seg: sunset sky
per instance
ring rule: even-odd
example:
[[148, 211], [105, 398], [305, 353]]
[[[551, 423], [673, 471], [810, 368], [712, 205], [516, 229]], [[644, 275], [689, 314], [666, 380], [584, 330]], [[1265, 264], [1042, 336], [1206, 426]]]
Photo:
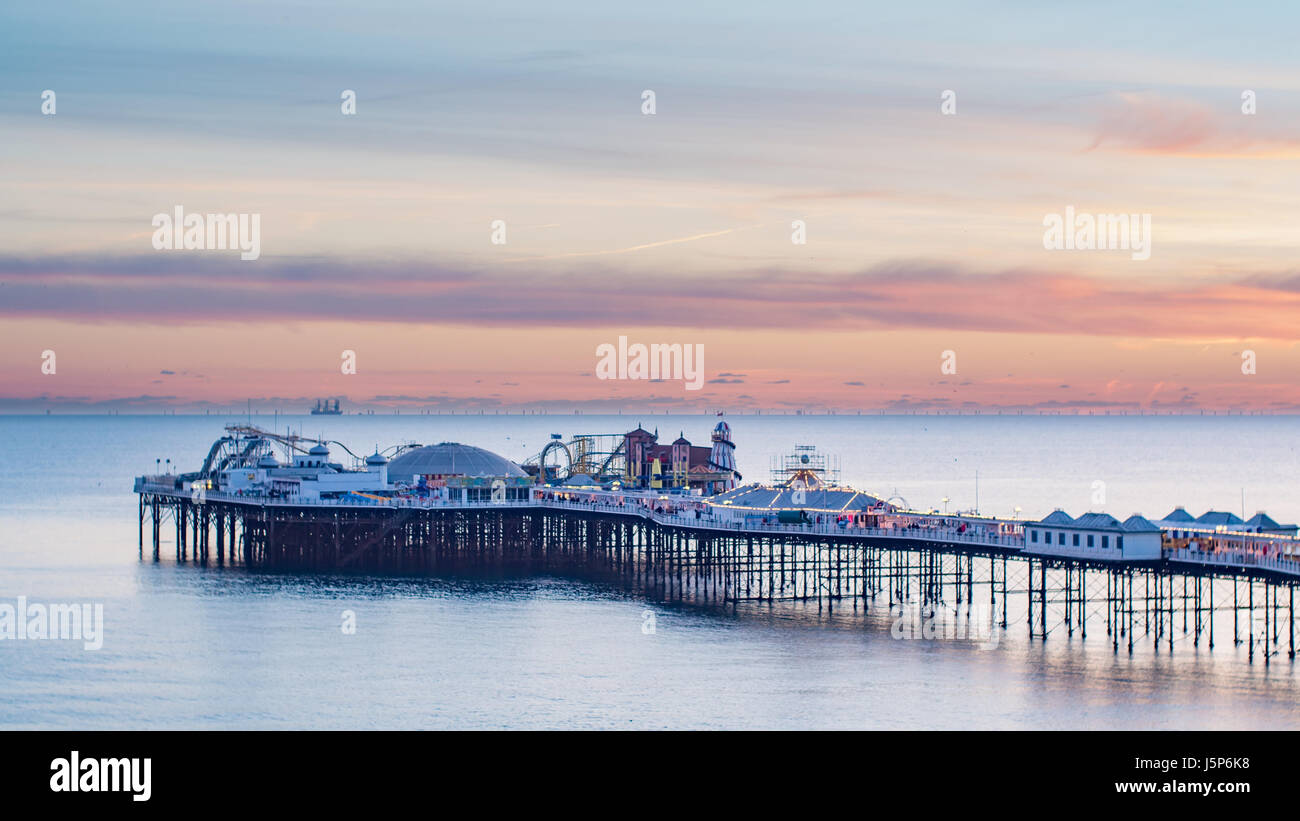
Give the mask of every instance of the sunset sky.
[[[0, 412], [198, 410], [245, 405], [301, 411], [316, 397], [344, 396], [344, 408], [553, 410], [682, 409], [1300, 411], [1300, 15], [1281, 3], [1264, 17], [1225, 5], [1176, 3], [966, 4], [660, 2], [619, 9], [608, 3], [276, 3], [58, 3], [9, 1], [0, 17]], [[706, 386], [596, 379], [595, 348], [618, 340], [705, 345]], [[261, 258], [242, 262], [236, 250], [154, 250], [152, 217], [179, 206], [187, 212], [261, 214]], [[1151, 214], [1150, 259], [1121, 250], [1045, 250], [1044, 217], [1070, 208], [1088, 214]], [[356, 90], [356, 115], [340, 113], [342, 90]], [[357, 373], [341, 374], [341, 351], [356, 351]], [[56, 91], [57, 113], [41, 114], [42, 90]], [[943, 91], [956, 92], [956, 114], [941, 113]], [[791, 243], [793, 221], [805, 222], [807, 244]], [[506, 223], [506, 244], [491, 243], [493, 221]], [[655, 114], [642, 114], [642, 91], [655, 91]], [[941, 373], [943, 352], [955, 353], [956, 374]], [[56, 373], [42, 373], [44, 351], [56, 352]], [[1253, 91], [1256, 114], [1243, 114], [1244, 91]], [[1243, 373], [1243, 352], [1253, 352], [1256, 373]]]

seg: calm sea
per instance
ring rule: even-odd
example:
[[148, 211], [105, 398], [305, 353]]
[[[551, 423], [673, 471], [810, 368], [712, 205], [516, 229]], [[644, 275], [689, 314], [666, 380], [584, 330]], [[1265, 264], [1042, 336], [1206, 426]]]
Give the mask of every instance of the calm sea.
[[[971, 642], [894, 640], [884, 612], [865, 618], [777, 604], [722, 612], [650, 603], [616, 589], [550, 577], [497, 583], [378, 577], [327, 578], [253, 573], [138, 559], [133, 475], [153, 471], [156, 458], [193, 470], [231, 417], [210, 416], [0, 417], [0, 601], [101, 602], [106, 633], [99, 651], [68, 641], [0, 641], [0, 727], [54, 728], [1300, 728], [1296, 667], [1283, 654], [1266, 667], [1226, 640], [1210, 653], [1177, 634], [1175, 651], [1112, 654], [1101, 619], [1086, 643], [1056, 633], [1045, 643], [1027, 641], [1022, 615], [992, 648]], [[974, 508], [1001, 515], [1041, 516], [1055, 508], [1160, 516], [1173, 507], [1269, 513], [1282, 522], [1300, 521], [1296, 418], [1283, 417], [1139, 417], [731, 416], [739, 467], [748, 480], [767, 478], [771, 458], [803, 443], [838, 456], [844, 482], [921, 507]], [[541, 448], [551, 433], [616, 433], [637, 425], [704, 444], [716, 419], [710, 416], [429, 416], [261, 417], [253, 421], [346, 442], [356, 452], [406, 441], [464, 441], [521, 461]], [[345, 609], [356, 614], [355, 634], [340, 630]], [[643, 631], [648, 611], [654, 616], [654, 633]]]

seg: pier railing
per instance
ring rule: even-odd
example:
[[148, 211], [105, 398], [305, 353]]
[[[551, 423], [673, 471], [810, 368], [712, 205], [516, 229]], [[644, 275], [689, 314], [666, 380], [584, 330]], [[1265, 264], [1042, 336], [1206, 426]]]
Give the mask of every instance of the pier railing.
[[637, 515], [663, 525], [736, 533], [779, 534], [849, 538], [895, 539], [901, 541], [930, 541], [1001, 547], [1016, 549], [1023, 548], [1023, 539], [1016, 536], [987, 534], [972, 530], [960, 531], [955, 528], [886, 528], [857, 526], [852, 524], [841, 525], [837, 522], [779, 523], [774, 522], [764, 523], [727, 518], [708, 513], [699, 516], [660, 512], [635, 504], [611, 504], [596, 502], [583, 502], [541, 498], [536, 501], [541, 506], [549, 508], [633, 515]]
[[1167, 560], [1205, 565], [1228, 567], [1247, 567], [1300, 576], [1300, 562], [1278, 556], [1268, 556], [1242, 551], [1221, 551], [1211, 552], [1181, 548], [1164, 550], [1164, 555]]
[[259, 506], [276, 507], [367, 508], [418, 509], [480, 509], [503, 508], [529, 508], [539, 506], [532, 500], [474, 501], [466, 502], [435, 499], [394, 498], [383, 501], [354, 497], [344, 497], [337, 499], [313, 499], [301, 497], [277, 497], [254, 495], [242, 495], [210, 490], [204, 491], [196, 498], [191, 490], [179, 490], [169, 486], [152, 486], [145, 484], [142, 491], [198, 501], [226, 502]]

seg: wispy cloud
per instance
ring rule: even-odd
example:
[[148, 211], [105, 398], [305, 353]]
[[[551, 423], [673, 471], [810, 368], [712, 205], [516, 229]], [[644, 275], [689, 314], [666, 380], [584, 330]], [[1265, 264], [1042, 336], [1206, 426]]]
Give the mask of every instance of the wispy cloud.
[[812, 315], [827, 329], [914, 328], [1149, 338], [1295, 338], [1294, 317], [1300, 308], [1300, 278], [1292, 271], [1256, 273], [1226, 281], [1152, 282], [1021, 269], [988, 273], [920, 261], [889, 263], [844, 276], [768, 270], [719, 277], [678, 275], [648, 291], [637, 277], [592, 268], [566, 275], [538, 275], [518, 281], [500, 273], [419, 262], [372, 263], [332, 259], [262, 260], [255, 267], [232, 260], [179, 258], [163, 254], [140, 257], [0, 257], [1, 316], [71, 318], [100, 322], [146, 319], [157, 322], [312, 319], [553, 327], [591, 321], [595, 304], [602, 323], [745, 329], [799, 327]]
[[1268, 123], [1277, 121], [1242, 115], [1239, 102], [1227, 97], [1217, 107], [1198, 101], [1164, 96], [1152, 93], [1121, 92], [1106, 97], [1089, 151], [1107, 148], [1150, 154], [1177, 156], [1241, 156], [1300, 157], [1300, 138], [1293, 133], [1280, 133]]

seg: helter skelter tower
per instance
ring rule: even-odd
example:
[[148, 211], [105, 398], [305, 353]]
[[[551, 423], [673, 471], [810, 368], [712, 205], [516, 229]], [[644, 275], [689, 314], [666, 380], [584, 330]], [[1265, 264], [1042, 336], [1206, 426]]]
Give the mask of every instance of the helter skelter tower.
[[735, 446], [732, 440], [730, 425], [724, 420], [720, 420], [711, 434], [712, 448], [709, 463], [715, 471], [729, 474], [724, 487], [719, 492], [732, 489], [736, 486], [735, 459], [734, 453]]
[[839, 486], [840, 480], [839, 460], [837, 456], [819, 453], [814, 445], [796, 445], [791, 453], [778, 457], [773, 457], [771, 463], [771, 482], [778, 487], [794, 487], [808, 489]]

